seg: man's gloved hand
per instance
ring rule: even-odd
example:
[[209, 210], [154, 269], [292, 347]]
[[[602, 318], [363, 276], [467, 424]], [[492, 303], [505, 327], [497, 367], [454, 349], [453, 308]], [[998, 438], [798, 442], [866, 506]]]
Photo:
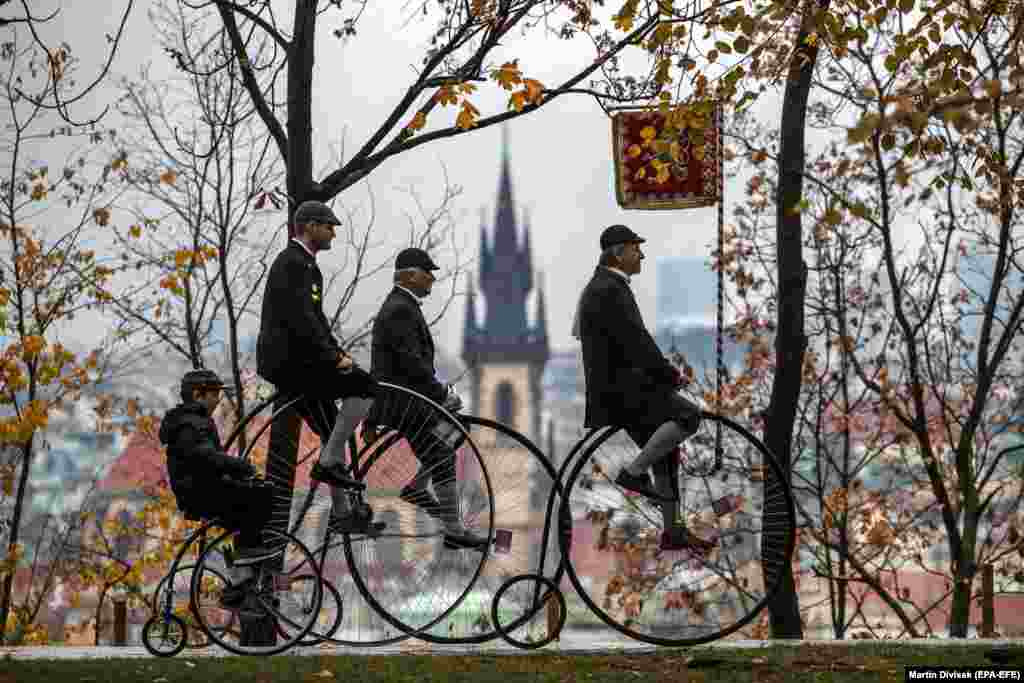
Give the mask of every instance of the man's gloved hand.
[[448, 385], [448, 390], [447, 395], [443, 403], [443, 407], [451, 413], [457, 413], [463, 408], [463, 403], [456, 390], [454, 385]]

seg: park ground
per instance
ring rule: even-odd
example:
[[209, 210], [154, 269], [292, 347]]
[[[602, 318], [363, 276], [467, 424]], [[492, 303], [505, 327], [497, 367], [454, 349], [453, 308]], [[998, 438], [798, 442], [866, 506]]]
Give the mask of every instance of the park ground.
[[[331, 653], [255, 658], [180, 655], [176, 658], [36, 659], [6, 654], [0, 661], [0, 683], [171, 683], [196, 681], [222, 683], [326, 683], [330, 681], [400, 683], [419, 681], [462, 681], [478, 683], [525, 681], [663, 681], [784, 683], [789, 681], [840, 682], [903, 682], [907, 666], [981, 667], [993, 665], [985, 655], [992, 650], [993, 642], [921, 643], [902, 641], [859, 643], [847, 641], [841, 644], [810, 643], [748, 648], [699, 648], [567, 653], [555, 651], [531, 654], [497, 653], [350, 655]], [[1024, 642], [1011, 645], [1008, 665], [1019, 671], [1024, 665]]]

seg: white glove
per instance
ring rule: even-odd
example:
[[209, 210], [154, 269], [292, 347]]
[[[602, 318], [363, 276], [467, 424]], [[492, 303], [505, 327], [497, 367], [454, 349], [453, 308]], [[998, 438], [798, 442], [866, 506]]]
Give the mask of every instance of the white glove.
[[448, 385], [448, 391], [442, 406], [451, 413], [457, 413], [462, 409], [463, 405], [462, 399], [458, 394], [454, 385]]

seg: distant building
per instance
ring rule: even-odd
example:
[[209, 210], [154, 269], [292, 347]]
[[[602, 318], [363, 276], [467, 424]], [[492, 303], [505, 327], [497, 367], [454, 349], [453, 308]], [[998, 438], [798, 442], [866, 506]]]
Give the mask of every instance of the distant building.
[[492, 241], [488, 239], [487, 227], [481, 226], [479, 285], [485, 307], [484, 320], [477, 322], [475, 292], [471, 284], [467, 300], [464, 328], [462, 357], [470, 371], [473, 414], [491, 418], [509, 426], [540, 443], [542, 435], [541, 415], [544, 369], [550, 355], [546, 325], [546, 314], [543, 290], [537, 292], [534, 322], [530, 324], [527, 312], [527, 300], [534, 286], [529, 226], [525, 226], [520, 239], [513, 196], [507, 140], [503, 150]]
[[[655, 339], [663, 354], [681, 353], [691, 367], [701, 374], [713, 377], [717, 361], [715, 341], [716, 337], [717, 275], [704, 260], [691, 258], [667, 258], [658, 260], [656, 266], [656, 296]], [[744, 360], [741, 350], [723, 337], [724, 362], [728, 368]]]

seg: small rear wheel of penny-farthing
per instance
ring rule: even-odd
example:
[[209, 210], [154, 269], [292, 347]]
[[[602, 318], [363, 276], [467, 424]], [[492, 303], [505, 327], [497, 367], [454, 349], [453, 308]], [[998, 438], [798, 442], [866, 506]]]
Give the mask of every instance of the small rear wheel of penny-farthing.
[[173, 657], [182, 651], [187, 644], [188, 630], [184, 621], [175, 615], [171, 614], [155, 614], [148, 619], [142, 630], [142, 642], [147, 651], [158, 657]]
[[509, 644], [522, 649], [538, 649], [558, 639], [567, 617], [567, 606], [564, 596], [553, 581], [537, 574], [524, 574], [507, 579], [494, 594], [491, 606], [491, 620], [495, 631]]
[[619, 473], [641, 450], [633, 438], [646, 439], [644, 433], [611, 427], [596, 436], [572, 468], [559, 514], [560, 537], [567, 575], [580, 597], [601, 620], [631, 638], [658, 645], [689, 646], [733, 635], [750, 638], [754, 634], [743, 630], [764, 608], [780, 586], [795, 546], [795, 516], [792, 496], [782, 468], [766, 447], [743, 427], [725, 417], [702, 412], [700, 428], [665, 460], [654, 467], [654, 485], [677, 501], [666, 504], [626, 490], [614, 483]]

